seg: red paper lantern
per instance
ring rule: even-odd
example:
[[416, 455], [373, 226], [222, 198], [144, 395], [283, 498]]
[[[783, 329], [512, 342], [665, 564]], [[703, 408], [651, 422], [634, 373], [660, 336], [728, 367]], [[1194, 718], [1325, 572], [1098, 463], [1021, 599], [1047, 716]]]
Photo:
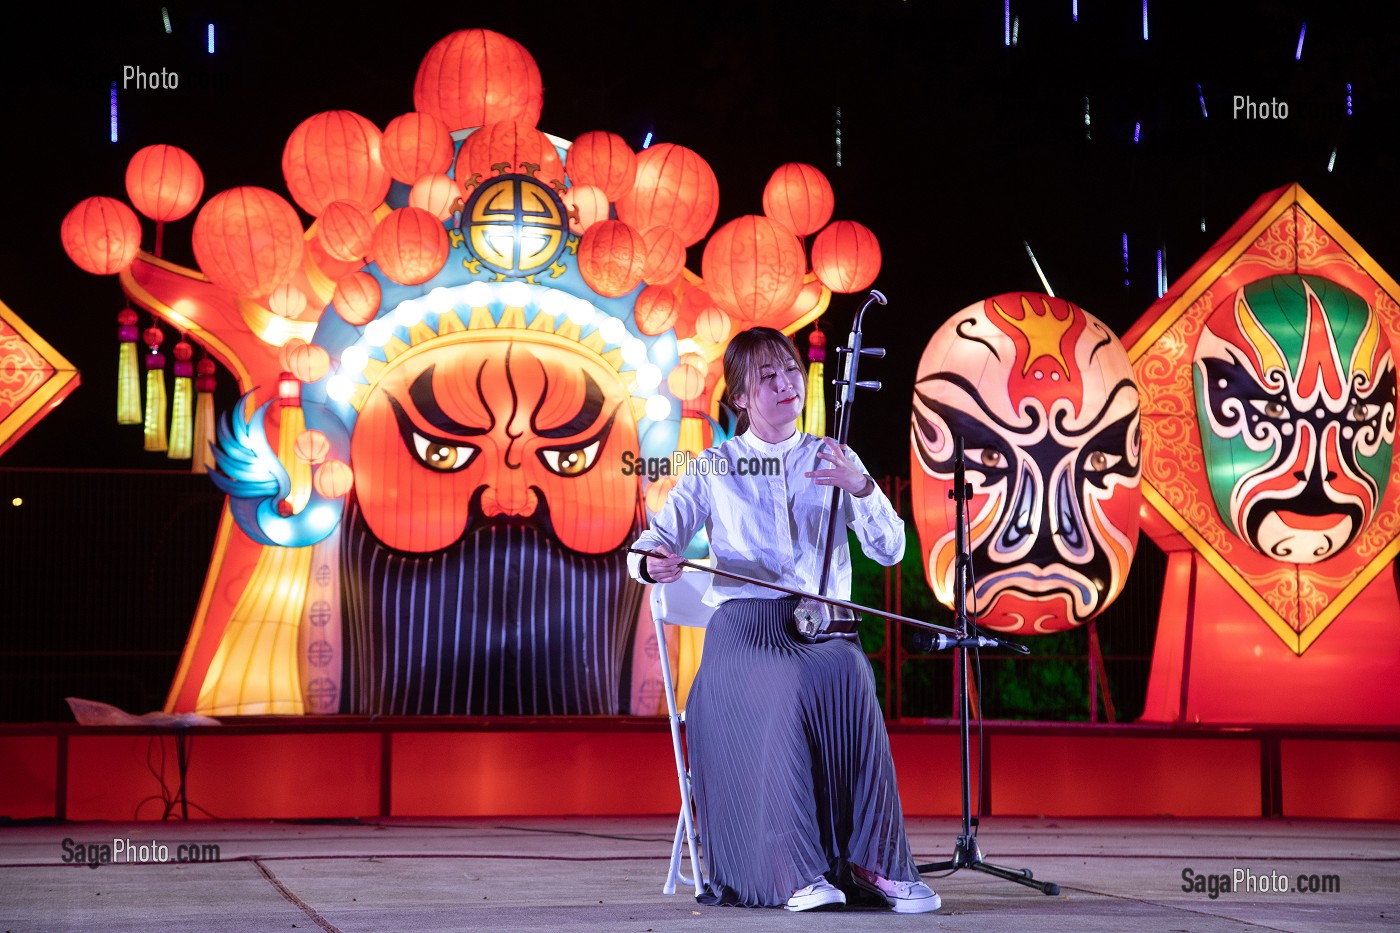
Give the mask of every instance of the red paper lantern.
[[764, 213], [794, 234], [803, 236], [816, 232], [828, 222], [834, 209], [834, 195], [831, 185], [822, 172], [810, 165], [799, 163], [789, 163], [779, 167], [771, 177], [764, 189], [762, 200]]
[[278, 286], [290, 280], [302, 265], [303, 233], [297, 212], [287, 201], [273, 192], [259, 187], [245, 186], [219, 192], [203, 206], [196, 218], [192, 235], [192, 245], [199, 267], [211, 281], [238, 295], [267, 296]]
[[382, 163], [393, 178], [405, 184], [412, 184], [424, 174], [446, 172], [452, 164], [454, 144], [447, 126], [437, 118], [427, 113], [411, 112], [395, 118], [387, 125], [382, 135], [380, 154]]
[[289, 342], [282, 352], [284, 368], [292, 373], [303, 383], [314, 383], [325, 375], [329, 367], [329, 354], [323, 347], [301, 341]]
[[458, 153], [453, 175], [464, 184], [477, 174], [483, 179], [502, 174], [535, 174], [542, 182], [561, 181], [564, 176], [563, 165], [554, 146], [545, 134], [530, 125], [509, 121], [487, 124], [467, 137]]
[[728, 315], [718, 306], [712, 304], [698, 314], [695, 322], [696, 336], [700, 339], [712, 344], [721, 344], [728, 339], [732, 328], [732, 323]]
[[69, 257], [82, 269], [93, 274], [104, 275], [119, 273], [131, 265], [140, 247], [140, 223], [134, 211], [125, 204], [113, 198], [100, 196], [83, 199], [64, 217], [60, 232], [62, 244]]
[[351, 111], [339, 110], [316, 114], [302, 122], [290, 135], [283, 152], [282, 169], [288, 188], [298, 205], [314, 216], [319, 216], [328, 204], [337, 200], [349, 200], [370, 211], [383, 201], [392, 179], [380, 160], [381, 133], [369, 120]]
[[375, 221], [371, 213], [354, 202], [346, 200], [337, 200], [328, 204], [316, 222], [317, 234], [326, 253], [335, 259], [347, 262], [360, 261], [368, 254], [371, 245]]
[[639, 293], [634, 306], [634, 317], [640, 331], [647, 336], [657, 336], [674, 327], [679, 315], [680, 305], [670, 288], [652, 285], [645, 288]]
[[645, 255], [645, 245], [640, 235], [628, 225], [619, 220], [605, 220], [597, 223], [584, 234], [578, 248], [579, 270], [585, 281], [595, 292], [606, 297], [621, 297], [636, 288], [642, 282], [642, 272]]
[[174, 221], [184, 217], [192, 211], [203, 193], [204, 179], [196, 161], [185, 151], [173, 145], [150, 145], [137, 151], [130, 160], [126, 173], [126, 189], [131, 202], [142, 214], [158, 222]]
[[717, 179], [709, 165], [695, 152], [676, 144], [660, 144], [644, 150], [637, 156], [636, 176], [632, 189], [616, 201], [618, 217], [638, 230], [664, 224], [675, 228], [685, 246], [690, 246], [704, 238], [717, 216], [719, 196]]
[[570, 211], [569, 229], [580, 236], [596, 223], [609, 217], [610, 206], [607, 196], [601, 188], [591, 185], [574, 185], [561, 193], [561, 201], [565, 204], [566, 211]]
[[337, 313], [348, 323], [355, 326], [361, 326], [374, 319], [378, 312], [382, 298], [382, 290], [377, 279], [367, 272], [358, 271], [346, 275], [337, 282], [332, 300]]
[[313, 464], [322, 463], [330, 453], [331, 446], [325, 434], [316, 430], [306, 430], [299, 435], [294, 443], [294, 452], [300, 461]]
[[406, 285], [416, 285], [428, 281], [442, 269], [449, 251], [449, 241], [442, 223], [427, 211], [414, 207], [405, 207], [393, 211], [379, 223], [374, 232], [372, 247], [374, 258], [380, 269], [391, 280]]
[[829, 225], [818, 234], [812, 245], [812, 268], [818, 279], [834, 292], [849, 293], [861, 291], [869, 287], [878, 275], [882, 260], [878, 241], [869, 229], [854, 221], [838, 221]]
[[676, 232], [668, 226], [656, 226], [641, 232], [646, 249], [643, 273], [643, 279], [649, 284], [663, 284], [673, 281], [680, 271], [685, 261], [685, 246]]
[[794, 234], [766, 216], [746, 215], [728, 223], [715, 232], [706, 245], [702, 259], [702, 272], [706, 289], [717, 305], [733, 316], [747, 322], [761, 323], [790, 309], [802, 286], [804, 260], [802, 248]]
[[338, 498], [347, 494], [353, 485], [354, 475], [352, 469], [346, 464], [338, 460], [327, 460], [317, 468], [313, 481], [314, 488], [322, 496], [329, 499]]
[[603, 131], [593, 131], [579, 135], [568, 152], [565, 165], [569, 178], [574, 185], [593, 185], [602, 189], [610, 201], [619, 199], [632, 188], [636, 171], [636, 155], [619, 135]]
[[505, 120], [516, 121], [532, 127], [537, 124], [542, 106], [543, 88], [537, 64], [525, 48], [510, 38], [485, 29], [471, 29], [455, 32], [438, 41], [429, 51], [420, 65], [414, 85], [415, 110], [436, 116], [452, 130], [481, 126]]
[[672, 394], [682, 401], [694, 400], [703, 390], [705, 382], [705, 372], [687, 363], [681, 363], [671, 370], [667, 381], [668, 387]]
[[268, 299], [268, 306], [272, 311], [280, 316], [291, 319], [301, 314], [308, 302], [305, 293], [290, 283], [285, 283], [273, 290]]
[[422, 176], [415, 181], [410, 191], [408, 201], [409, 205], [426, 211], [440, 220], [446, 220], [456, 211], [461, 209], [465, 200], [465, 194], [461, 186], [452, 178], [444, 173], [430, 173]]

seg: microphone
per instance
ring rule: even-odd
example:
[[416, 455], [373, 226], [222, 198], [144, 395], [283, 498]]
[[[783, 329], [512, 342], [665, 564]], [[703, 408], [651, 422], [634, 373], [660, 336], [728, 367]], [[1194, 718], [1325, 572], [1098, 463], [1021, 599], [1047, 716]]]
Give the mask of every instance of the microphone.
[[946, 650], [950, 648], [1006, 648], [1028, 655], [1031, 651], [1024, 645], [1000, 639], [975, 636], [960, 638], [939, 633], [926, 635], [919, 633], [917, 639], [926, 650]]

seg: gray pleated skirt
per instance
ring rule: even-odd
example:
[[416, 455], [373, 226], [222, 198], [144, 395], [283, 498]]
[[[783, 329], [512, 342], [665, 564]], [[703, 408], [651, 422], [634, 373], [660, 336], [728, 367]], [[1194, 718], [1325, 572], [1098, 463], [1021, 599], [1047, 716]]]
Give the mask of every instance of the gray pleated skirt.
[[813, 644], [798, 633], [792, 616], [797, 599], [730, 599], [715, 612], [706, 631], [702, 660], [687, 702], [687, 744], [692, 769], [700, 839], [710, 883], [701, 903], [780, 907], [798, 889], [823, 877], [845, 888], [853, 864], [895, 881], [917, 881], [919, 877], [909, 849], [888, 739], [869, 662], [857, 643], [843, 638]]

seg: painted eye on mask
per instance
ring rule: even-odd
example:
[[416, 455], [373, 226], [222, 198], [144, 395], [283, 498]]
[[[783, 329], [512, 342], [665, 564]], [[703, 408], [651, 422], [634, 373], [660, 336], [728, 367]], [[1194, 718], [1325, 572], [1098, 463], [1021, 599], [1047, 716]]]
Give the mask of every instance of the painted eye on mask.
[[549, 470], [558, 475], [570, 477], [580, 476], [588, 471], [597, 461], [597, 455], [601, 441], [595, 440], [585, 446], [568, 448], [547, 448], [539, 451], [540, 459]]
[[469, 445], [454, 445], [426, 437], [415, 430], [412, 434], [413, 450], [418, 461], [430, 470], [447, 473], [459, 471], [467, 466], [478, 451], [476, 447]]
[[1371, 420], [1377, 413], [1381, 406], [1371, 403], [1356, 401], [1346, 411], [1346, 420], [1350, 422], [1365, 422]]
[[975, 458], [981, 465], [990, 469], [1001, 469], [1006, 467], [1007, 463], [1007, 459], [1003, 453], [993, 448], [988, 447], [978, 451], [969, 453], [975, 454]]
[[1261, 400], [1257, 399], [1249, 401], [1252, 406], [1266, 417], [1275, 420], [1289, 420], [1291, 416], [1288, 408], [1276, 400]]
[[1123, 456], [1102, 451], [1094, 451], [1087, 456], [1085, 463], [1086, 471], [1090, 473], [1102, 473], [1115, 467], [1123, 460]]

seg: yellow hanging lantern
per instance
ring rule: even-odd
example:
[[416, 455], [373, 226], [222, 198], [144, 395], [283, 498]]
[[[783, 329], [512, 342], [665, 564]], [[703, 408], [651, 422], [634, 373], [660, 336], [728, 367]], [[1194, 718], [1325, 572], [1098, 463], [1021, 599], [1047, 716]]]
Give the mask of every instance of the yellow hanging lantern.
[[147, 376], [146, 404], [144, 422], [144, 450], [163, 453], [167, 448], [167, 396], [164, 378], [165, 359], [159, 348], [165, 336], [159, 327], [153, 326], [144, 330], [143, 339], [150, 351], [144, 356]]
[[192, 450], [192, 473], [207, 473], [214, 463], [210, 445], [215, 436], [215, 423], [214, 400], [216, 364], [206, 357], [196, 364], [195, 388], [197, 393], [195, 411]]
[[119, 424], [142, 424], [142, 417], [137, 345], [139, 338], [139, 332], [136, 326], [138, 319], [136, 312], [127, 307], [118, 314], [119, 364], [118, 372], [117, 419]]
[[171, 459], [190, 459], [193, 449], [194, 415], [193, 381], [194, 367], [191, 361], [193, 347], [182, 338], [173, 349], [174, 361], [174, 391], [167, 457]]
[[804, 414], [805, 427], [798, 428], [816, 436], [824, 436], [826, 432], [826, 402], [824, 390], [824, 368], [826, 336], [817, 328], [809, 337], [809, 364], [807, 376], [807, 389]]

